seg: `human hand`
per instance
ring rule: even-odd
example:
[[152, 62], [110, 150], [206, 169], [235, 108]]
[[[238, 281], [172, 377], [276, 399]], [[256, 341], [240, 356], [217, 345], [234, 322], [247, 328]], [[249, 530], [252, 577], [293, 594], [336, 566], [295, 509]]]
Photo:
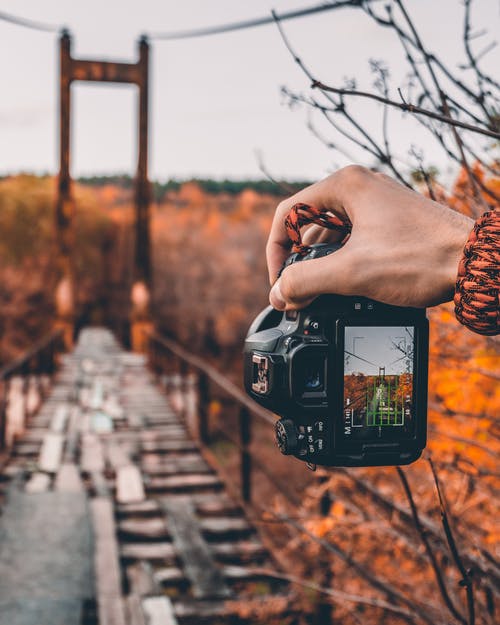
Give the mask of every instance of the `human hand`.
[[[458, 266], [466, 240], [473, 226], [473, 220], [403, 186], [387, 176], [353, 164], [338, 171], [323, 180], [304, 189], [281, 203], [276, 211], [266, 249], [270, 281], [273, 286], [270, 293], [270, 303], [278, 310], [303, 308], [319, 295], [329, 293], [364, 296], [385, 303], [402, 306], [428, 307], [450, 300], [453, 296]], [[290, 252], [291, 243], [288, 237], [284, 222], [292, 206], [299, 202], [328, 210], [343, 220], [352, 222], [352, 232], [346, 244], [334, 254], [287, 267], [276, 281], [277, 274]], [[315, 225], [304, 228], [303, 243], [308, 244], [337, 240], [343, 236]]]

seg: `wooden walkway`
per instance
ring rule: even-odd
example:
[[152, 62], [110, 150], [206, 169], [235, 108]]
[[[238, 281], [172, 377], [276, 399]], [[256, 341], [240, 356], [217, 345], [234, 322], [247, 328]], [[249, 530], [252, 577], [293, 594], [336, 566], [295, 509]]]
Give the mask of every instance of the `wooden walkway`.
[[[169, 402], [168, 396], [156, 385], [142, 356], [123, 351], [106, 329], [84, 329], [74, 352], [65, 356], [49, 398], [28, 424], [25, 434], [17, 440], [0, 478], [0, 580], [0, 625], [72, 625], [176, 625], [210, 623], [261, 623], [261, 614], [275, 602], [282, 606], [289, 589], [281, 582], [264, 575], [260, 568], [276, 566], [240, 507], [228, 496], [223, 482], [208, 463]], [[16, 567], [16, 575], [8, 575], [9, 567]]]

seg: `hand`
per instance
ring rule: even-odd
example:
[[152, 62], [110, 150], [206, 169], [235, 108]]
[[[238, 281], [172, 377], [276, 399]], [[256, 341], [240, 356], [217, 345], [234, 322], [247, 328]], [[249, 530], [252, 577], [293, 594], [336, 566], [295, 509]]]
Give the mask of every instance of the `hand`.
[[[401, 185], [386, 175], [353, 165], [340, 170], [321, 181], [306, 188], [281, 203], [276, 211], [266, 249], [270, 281], [273, 286], [270, 293], [270, 303], [278, 310], [303, 308], [319, 295], [329, 293], [364, 296], [393, 305], [420, 307], [432, 306], [451, 299], [453, 295], [458, 266], [466, 240], [473, 226], [473, 220]], [[345, 245], [332, 255], [291, 265], [283, 271], [280, 279], [276, 280], [278, 272], [290, 252], [291, 244], [284, 225], [284, 221], [292, 206], [299, 202], [325, 208], [344, 220], [348, 218], [352, 224], [352, 233]], [[337, 234], [315, 225], [304, 228], [303, 242], [307, 244], [336, 240]]]

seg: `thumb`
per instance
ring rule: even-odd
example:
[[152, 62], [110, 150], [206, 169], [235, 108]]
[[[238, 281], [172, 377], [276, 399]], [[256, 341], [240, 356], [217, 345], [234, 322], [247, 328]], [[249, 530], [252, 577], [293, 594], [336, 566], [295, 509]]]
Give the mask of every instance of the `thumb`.
[[350, 261], [351, 253], [344, 247], [333, 254], [317, 259], [313, 259], [295, 263], [285, 269], [270, 291], [269, 300], [272, 306], [278, 310], [300, 309], [305, 307], [321, 294], [331, 293], [343, 295], [353, 294], [352, 274], [350, 268]]

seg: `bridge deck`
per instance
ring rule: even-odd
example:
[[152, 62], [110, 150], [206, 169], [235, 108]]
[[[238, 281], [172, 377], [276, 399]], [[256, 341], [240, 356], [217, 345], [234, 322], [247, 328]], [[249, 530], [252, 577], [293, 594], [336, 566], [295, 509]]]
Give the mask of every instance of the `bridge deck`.
[[[271, 597], [287, 596], [287, 587], [258, 570], [273, 564], [256, 531], [239, 506], [226, 493], [225, 486], [199, 450], [165, 395], [155, 384], [142, 356], [123, 351], [108, 331], [100, 329], [84, 329], [74, 353], [65, 356], [50, 395], [17, 443], [0, 479], [4, 508], [0, 517], [0, 625], [109, 625], [168, 625], [198, 623], [260, 622], [258, 614], [272, 607]], [[246, 615], [237, 617], [242, 604]]]

